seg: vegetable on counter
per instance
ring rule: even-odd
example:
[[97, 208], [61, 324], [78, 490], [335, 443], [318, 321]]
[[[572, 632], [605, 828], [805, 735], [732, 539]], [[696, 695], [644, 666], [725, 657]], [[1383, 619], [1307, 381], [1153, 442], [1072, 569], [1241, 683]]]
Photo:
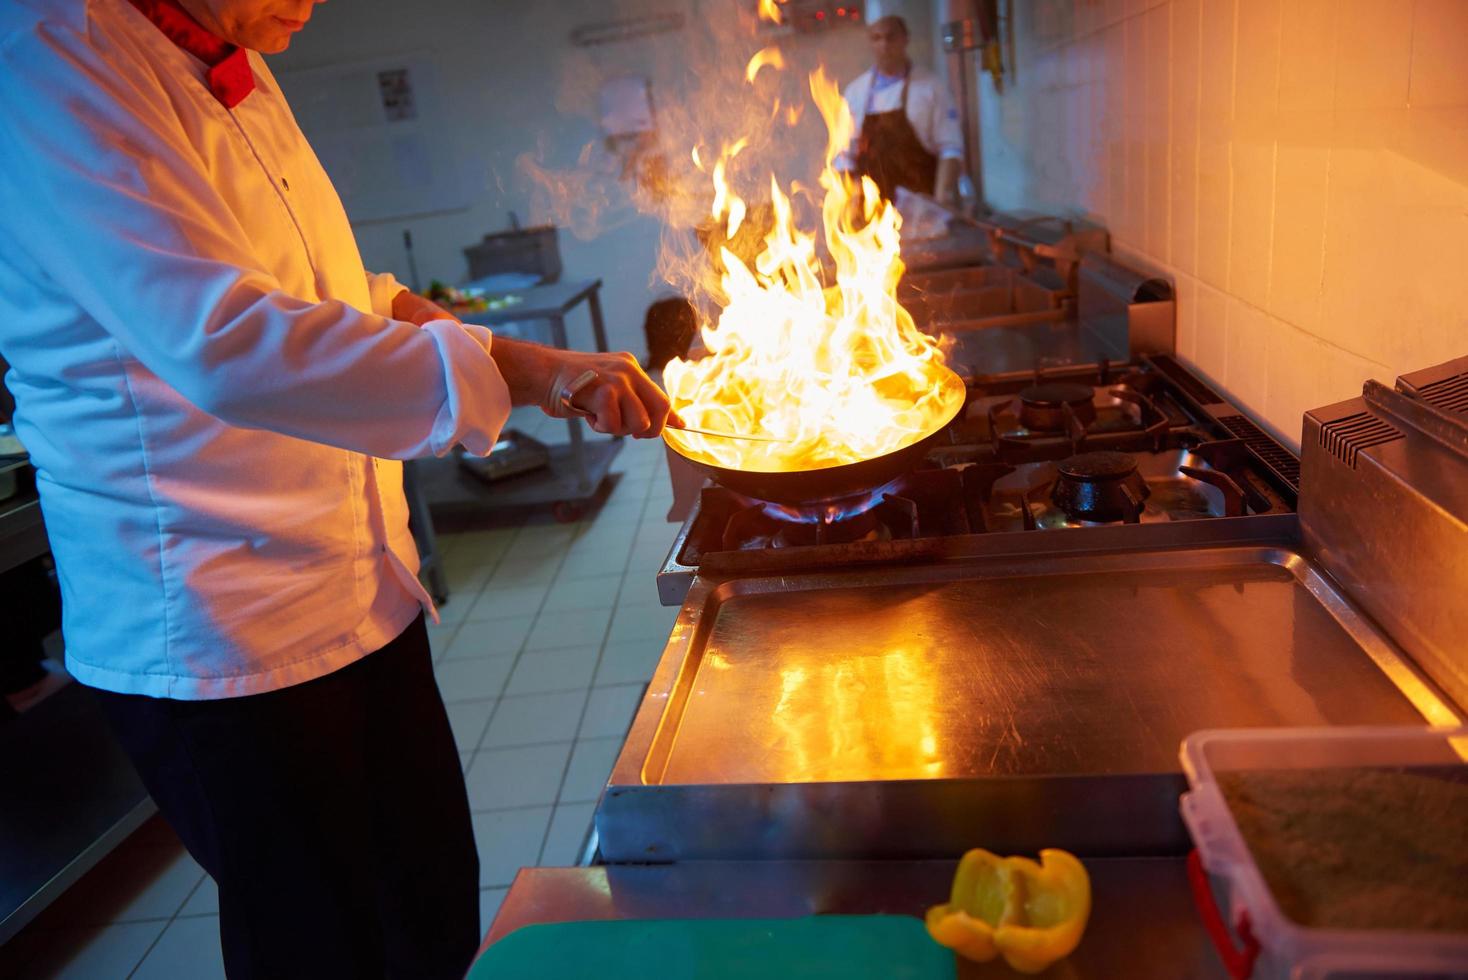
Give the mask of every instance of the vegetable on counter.
[[1039, 863], [1023, 856], [1001, 857], [981, 848], [965, 853], [956, 872], [949, 903], [931, 908], [926, 917], [927, 930], [935, 941], [969, 959], [985, 963], [1001, 955], [1013, 969], [1035, 974], [1074, 951], [1083, 935], [1091, 905], [1090, 880], [1082, 863], [1068, 852], [1056, 849], [1041, 850]]
[[491, 296], [486, 295], [483, 290], [473, 288], [461, 289], [447, 285], [436, 279], [430, 282], [426, 297], [454, 313], [458, 314], [500, 310], [523, 302], [523, 297], [513, 294], [506, 294]]

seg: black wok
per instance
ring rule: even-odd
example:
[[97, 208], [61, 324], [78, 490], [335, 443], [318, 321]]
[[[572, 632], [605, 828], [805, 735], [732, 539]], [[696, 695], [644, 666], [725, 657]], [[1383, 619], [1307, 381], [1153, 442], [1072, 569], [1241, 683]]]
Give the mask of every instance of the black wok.
[[678, 441], [674, 430], [665, 430], [664, 439], [681, 457], [726, 488], [751, 498], [794, 507], [819, 504], [854, 496], [879, 488], [915, 467], [942, 431], [964, 407], [965, 385], [956, 373], [946, 369], [942, 383], [948, 410], [935, 422], [930, 430], [915, 441], [885, 454], [856, 462], [803, 470], [777, 471], [758, 471], [727, 468], [691, 455]]

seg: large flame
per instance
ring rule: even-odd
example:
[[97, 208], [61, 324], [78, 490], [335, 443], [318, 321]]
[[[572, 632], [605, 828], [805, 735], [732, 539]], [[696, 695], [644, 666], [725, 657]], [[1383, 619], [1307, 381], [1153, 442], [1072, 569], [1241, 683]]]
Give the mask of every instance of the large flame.
[[[958, 411], [964, 386], [944, 364], [936, 341], [919, 331], [895, 297], [904, 266], [900, 257], [900, 217], [866, 177], [860, 183], [835, 171], [833, 160], [851, 143], [854, 122], [837, 86], [819, 68], [810, 78], [810, 91], [828, 130], [822, 216], [825, 243], [835, 268], [835, 284], [827, 287], [815, 237], [796, 228], [790, 199], [772, 176], [770, 188], [773, 222], [751, 267], [726, 247], [719, 247], [720, 290], [725, 300], [717, 323], [701, 331], [707, 355], [691, 361], [675, 360], [665, 366], [664, 380], [674, 408], [687, 425], [715, 432], [752, 435], [779, 441], [754, 442], [668, 430], [668, 437], [685, 455], [727, 468], [765, 472], [810, 470], [860, 461], [903, 448], [931, 432]], [[727, 167], [744, 147], [742, 140], [724, 148], [712, 172], [715, 194], [712, 214], [732, 241], [749, 210], [727, 181]], [[780, 66], [763, 52], [751, 61], [746, 75], [751, 81], [763, 65]]]

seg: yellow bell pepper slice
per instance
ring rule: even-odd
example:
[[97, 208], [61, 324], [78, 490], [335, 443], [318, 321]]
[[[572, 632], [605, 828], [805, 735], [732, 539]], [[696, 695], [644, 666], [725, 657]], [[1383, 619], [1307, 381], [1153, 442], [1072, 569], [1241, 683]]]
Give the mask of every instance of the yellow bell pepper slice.
[[1041, 850], [1039, 863], [1021, 856], [1003, 858], [981, 848], [965, 853], [956, 872], [949, 903], [931, 908], [926, 915], [927, 930], [936, 942], [973, 961], [988, 962], [1001, 955], [1014, 970], [1035, 974], [1072, 952], [1080, 942], [1089, 915], [1091, 900], [1089, 877], [1080, 861], [1068, 852], [1056, 849]]

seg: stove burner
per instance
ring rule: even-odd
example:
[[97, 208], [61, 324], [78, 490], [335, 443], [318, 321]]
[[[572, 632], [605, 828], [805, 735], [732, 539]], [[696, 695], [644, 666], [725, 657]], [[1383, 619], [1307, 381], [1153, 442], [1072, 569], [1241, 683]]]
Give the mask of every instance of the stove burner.
[[1019, 420], [1027, 429], [1038, 432], [1062, 432], [1070, 428], [1069, 417], [1073, 417], [1083, 430], [1096, 420], [1097, 413], [1094, 401], [1094, 389], [1084, 384], [1061, 382], [1048, 382], [1030, 386], [1019, 392], [1020, 407]]
[[1075, 521], [1138, 523], [1151, 488], [1137, 471], [1138, 465], [1134, 456], [1122, 452], [1099, 451], [1073, 456], [1056, 464], [1059, 477], [1051, 492], [1051, 500]]
[[879, 505], [896, 484], [902, 481], [900, 477], [876, 489], [801, 505], [790, 505], [764, 501], [756, 502], [767, 516], [774, 520], [794, 524], [820, 524], [831, 525], [863, 516]]

